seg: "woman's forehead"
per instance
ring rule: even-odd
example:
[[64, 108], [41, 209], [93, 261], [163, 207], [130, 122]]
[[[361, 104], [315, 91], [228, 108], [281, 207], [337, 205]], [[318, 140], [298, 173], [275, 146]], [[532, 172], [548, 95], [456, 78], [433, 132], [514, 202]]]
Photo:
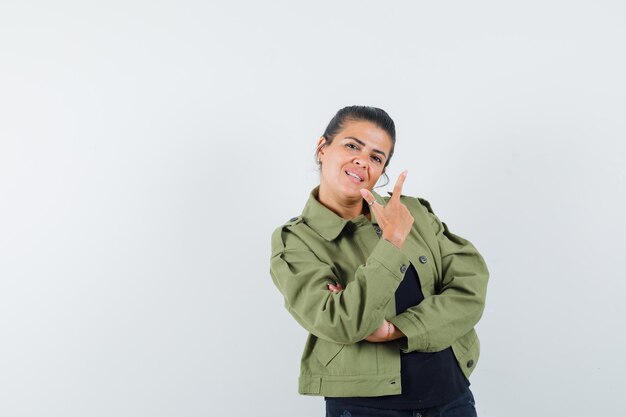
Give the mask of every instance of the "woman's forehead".
[[361, 143], [362, 146], [368, 146], [379, 149], [387, 153], [391, 149], [392, 143], [391, 139], [387, 132], [369, 121], [349, 121], [336, 136], [337, 139], [355, 140]]

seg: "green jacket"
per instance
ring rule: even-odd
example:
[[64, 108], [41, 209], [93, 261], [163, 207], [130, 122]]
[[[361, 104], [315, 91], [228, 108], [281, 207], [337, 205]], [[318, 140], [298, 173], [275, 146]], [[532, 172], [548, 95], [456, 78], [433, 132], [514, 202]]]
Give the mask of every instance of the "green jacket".
[[[464, 374], [468, 377], [475, 367], [479, 356], [479, 341], [474, 328], [483, 313], [488, 277], [488, 270], [482, 257], [470, 242], [454, 234], [436, 217], [427, 201], [402, 195], [400, 200], [410, 211], [414, 219], [414, 224], [402, 250], [380, 237], [382, 233], [372, 211], [371, 222], [362, 214], [351, 220], [343, 219], [317, 201], [318, 186], [311, 193], [302, 214], [276, 229], [273, 234], [270, 270], [273, 281], [284, 297], [286, 309], [309, 333], [302, 357], [298, 393], [338, 397], [349, 396], [381, 396], [401, 393], [400, 352], [435, 352], [451, 347]], [[417, 270], [425, 300], [396, 316], [395, 293], [410, 262]], [[363, 340], [380, 326], [384, 319], [389, 320], [405, 334], [406, 338], [384, 343], [373, 343]], [[338, 282], [345, 288], [337, 293], [330, 292], [326, 284]], [[373, 192], [377, 200], [384, 205], [389, 198]]]

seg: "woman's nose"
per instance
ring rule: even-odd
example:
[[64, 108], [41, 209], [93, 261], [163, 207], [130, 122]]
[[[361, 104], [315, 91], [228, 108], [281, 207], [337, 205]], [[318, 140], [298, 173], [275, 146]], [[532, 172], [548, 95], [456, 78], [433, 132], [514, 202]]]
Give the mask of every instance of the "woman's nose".
[[365, 161], [358, 157], [356, 157], [354, 163], [355, 161], [355, 165], [362, 167], [366, 167]]

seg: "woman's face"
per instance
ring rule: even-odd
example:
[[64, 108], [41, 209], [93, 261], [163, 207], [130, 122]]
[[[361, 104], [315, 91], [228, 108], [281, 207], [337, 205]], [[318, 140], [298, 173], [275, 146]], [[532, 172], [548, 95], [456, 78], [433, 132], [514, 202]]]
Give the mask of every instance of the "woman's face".
[[[318, 157], [321, 163], [321, 170], [320, 187], [340, 198], [355, 199], [362, 199], [360, 189], [365, 188], [371, 190], [384, 172], [384, 167], [391, 151], [392, 141], [387, 133], [369, 121], [346, 121], [342, 131], [337, 133], [331, 144], [319, 149]], [[318, 140], [318, 146], [326, 142], [323, 137]]]

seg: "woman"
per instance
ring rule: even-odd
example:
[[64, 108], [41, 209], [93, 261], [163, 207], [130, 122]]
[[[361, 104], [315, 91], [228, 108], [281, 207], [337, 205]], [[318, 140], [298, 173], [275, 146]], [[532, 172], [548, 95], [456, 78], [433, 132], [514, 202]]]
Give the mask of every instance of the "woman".
[[483, 259], [471, 243], [453, 233], [436, 217], [426, 200], [401, 195], [406, 170], [399, 176], [390, 197], [383, 197], [372, 190], [385, 171], [394, 152], [395, 124], [385, 111], [374, 107], [352, 106], [341, 109], [330, 122], [324, 134], [317, 142], [316, 156], [320, 169], [320, 184], [312, 190], [302, 214], [276, 229], [272, 236], [271, 277], [284, 297], [286, 308], [309, 333], [302, 357], [299, 387], [300, 394], [326, 396], [326, 416], [476, 416], [468, 379], [479, 357], [479, 342], [474, 328], [484, 309], [488, 271]]

